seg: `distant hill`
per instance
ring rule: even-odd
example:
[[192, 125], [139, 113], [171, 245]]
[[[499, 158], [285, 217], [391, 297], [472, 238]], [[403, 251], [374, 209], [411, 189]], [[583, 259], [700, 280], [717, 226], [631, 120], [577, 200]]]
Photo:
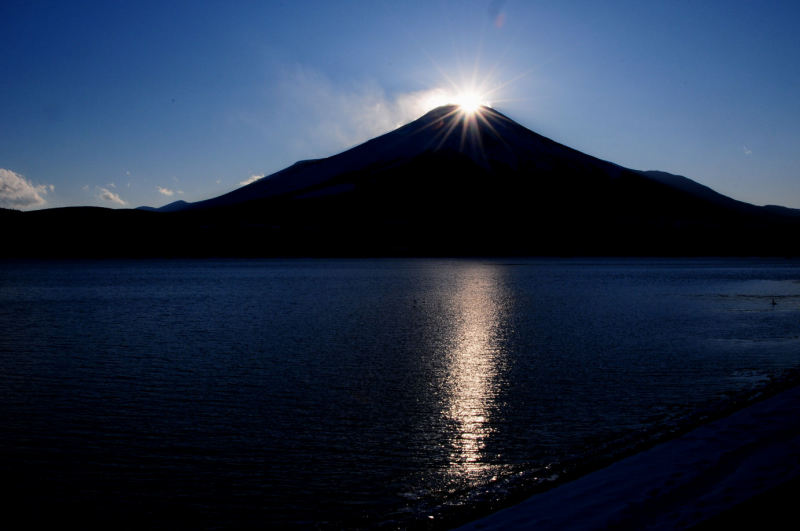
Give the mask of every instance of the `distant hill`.
[[[177, 202], [149, 211], [110, 211], [59, 209], [23, 213], [19, 223], [26, 235], [55, 225], [64, 237], [45, 246], [64, 254], [109, 254], [201, 256], [214, 255], [259, 256], [286, 255], [452, 255], [510, 254], [529, 255], [796, 255], [800, 217], [795, 209], [756, 206], [731, 199], [687, 178], [662, 172], [632, 170], [585, 154], [537, 134], [495, 110], [485, 107], [476, 115], [466, 115], [455, 106], [436, 108], [413, 122], [339, 154], [327, 158], [303, 161], [221, 196], [194, 203]], [[92, 224], [96, 233], [102, 225], [101, 247], [73, 238], [87, 229], [85, 220], [94, 217], [103, 221]], [[22, 241], [21, 254], [31, 251]]]
[[641, 174], [647, 177], [677, 189], [682, 190], [696, 197], [705, 199], [713, 203], [733, 208], [758, 208], [750, 204], [735, 200], [721, 194], [706, 186], [700, 184], [686, 177], [665, 172], [659, 171], [642, 171]]
[[137, 208], [137, 210], [149, 211], [154, 212], [173, 212], [185, 209], [191, 204], [183, 200], [177, 200], [161, 207], [156, 207], [142, 206]]

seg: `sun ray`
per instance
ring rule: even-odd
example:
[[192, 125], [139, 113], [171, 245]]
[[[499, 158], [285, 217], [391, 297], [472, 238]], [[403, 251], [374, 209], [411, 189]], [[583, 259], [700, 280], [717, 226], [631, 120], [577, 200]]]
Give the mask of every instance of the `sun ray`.
[[456, 78], [449, 74], [435, 61], [430, 57], [428, 58], [441, 76], [443, 85], [427, 91], [425, 100], [421, 102], [426, 111], [449, 105], [454, 106], [426, 124], [421, 129], [435, 128], [433, 150], [440, 150], [452, 137], [459, 151], [469, 151], [484, 158], [484, 163], [489, 164], [486, 157], [484, 132], [499, 142], [506, 144], [498, 127], [505, 118], [502, 114], [489, 111], [496, 102], [512, 101], [502, 97], [505, 87], [530, 73], [526, 72], [507, 81], [497, 79], [498, 65], [491, 65], [488, 75], [481, 69], [481, 57], [475, 57], [473, 63], [466, 70], [462, 68], [460, 77]]
[[[458, 125], [458, 120], [454, 119], [451, 120], [447, 130], [442, 133], [442, 137], [436, 148], [438, 150], [446, 141]], [[444, 116], [445, 118], [450, 117], [457, 113], [459, 110], [454, 110]]]

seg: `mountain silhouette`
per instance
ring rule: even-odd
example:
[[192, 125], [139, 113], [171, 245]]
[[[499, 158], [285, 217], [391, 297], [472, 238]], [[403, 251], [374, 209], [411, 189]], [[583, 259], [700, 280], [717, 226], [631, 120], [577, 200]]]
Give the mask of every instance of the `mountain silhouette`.
[[172, 212], [181, 210], [187, 207], [190, 203], [183, 200], [178, 200], [157, 208], [153, 207], [145, 206], [138, 207], [137, 210], [151, 211], [156, 212]]
[[[800, 211], [781, 207], [759, 207], [731, 199], [687, 178], [662, 172], [633, 170], [585, 154], [537, 134], [491, 108], [484, 107], [476, 114], [466, 114], [454, 105], [432, 110], [417, 120], [339, 154], [321, 159], [305, 160], [221, 196], [194, 203], [175, 202], [155, 211], [103, 211], [99, 209], [56, 209], [24, 213], [18, 217], [31, 232], [51, 222], [63, 232], [101, 226], [119, 236], [104, 238], [107, 253], [170, 255], [462, 255], [504, 254], [537, 255], [664, 255], [797, 254], [793, 236], [800, 227]], [[92, 246], [64, 243], [59, 249], [66, 254], [85, 254]], [[122, 235], [127, 243], [116, 243]]]

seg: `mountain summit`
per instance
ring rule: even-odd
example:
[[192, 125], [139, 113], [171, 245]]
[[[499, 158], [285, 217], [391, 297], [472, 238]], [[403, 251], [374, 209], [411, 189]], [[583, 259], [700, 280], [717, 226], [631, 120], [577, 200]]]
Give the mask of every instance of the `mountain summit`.
[[[464, 113], [456, 106], [450, 105], [434, 109], [415, 121], [339, 154], [323, 159], [301, 161], [290, 167], [222, 196], [194, 204], [191, 208], [209, 208], [274, 197], [295, 198], [353, 192], [360, 188], [379, 186], [381, 180], [392, 179], [402, 167], [414, 171], [404, 176], [405, 186], [418, 178], [420, 171], [429, 177], [423, 184], [426, 189], [447, 182], [460, 189], [479, 174], [485, 178], [493, 176], [504, 180], [514, 174], [518, 185], [553, 172], [562, 173], [566, 170], [576, 174], [601, 172], [617, 177], [623, 168], [586, 155], [532, 132], [491, 108], [483, 107], [476, 113]], [[421, 162], [423, 166], [435, 165], [437, 171], [418, 167]], [[468, 172], [458, 176], [456, 170]]]
[[[173, 204], [157, 212], [136, 211], [134, 216], [100, 209], [58, 209], [26, 213], [22, 217], [30, 228], [51, 217], [59, 227], [85, 223], [126, 234], [134, 254], [225, 255], [363, 255], [555, 254], [634, 255], [797, 254], [793, 236], [800, 227], [798, 211], [773, 207], [758, 207], [730, 199], [687, 178], [660, 172], [641, 172], [595, 158], [541, 136], [488, 106], [469, 114], [453, 105], [434, 109], [413, 122], [333, 156], [301, 162], [221, 196], [195, 203]], [[158, 235], [156, 242], [146, 238], [151, 232]]]

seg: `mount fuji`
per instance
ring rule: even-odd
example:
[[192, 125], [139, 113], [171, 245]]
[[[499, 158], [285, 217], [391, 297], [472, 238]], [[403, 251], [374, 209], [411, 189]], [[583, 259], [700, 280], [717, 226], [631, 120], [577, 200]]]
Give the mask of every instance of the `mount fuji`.
[[[531, 131], [496, 110], [486, 107], [469, 114], [454, 106], [442, 106], [404, 126], [331, 157], [303, 161], [223, 195], [195, 203], [174, 202], [160, 209], [116, 210], [81, 208], [53, 209], [22, 213], [6, 211], [2, 216], [15, 219], [26, 232], [55, 227], [60, 235], [43, 246], [56, 254], [213, 255], [557, 255], [797, 255], [796, 233], [800, 227], [800, 211], [782, 207], [759, 207], [731, 199], [685, 177], [654, 171], [636, 171], [580, 152]], [[119, 242], [98, 252], [75, 237], [90, 226], [109, 235], [105, 240]], [[18, 239], [17, 254], [30, 254], [23, 238]]]

